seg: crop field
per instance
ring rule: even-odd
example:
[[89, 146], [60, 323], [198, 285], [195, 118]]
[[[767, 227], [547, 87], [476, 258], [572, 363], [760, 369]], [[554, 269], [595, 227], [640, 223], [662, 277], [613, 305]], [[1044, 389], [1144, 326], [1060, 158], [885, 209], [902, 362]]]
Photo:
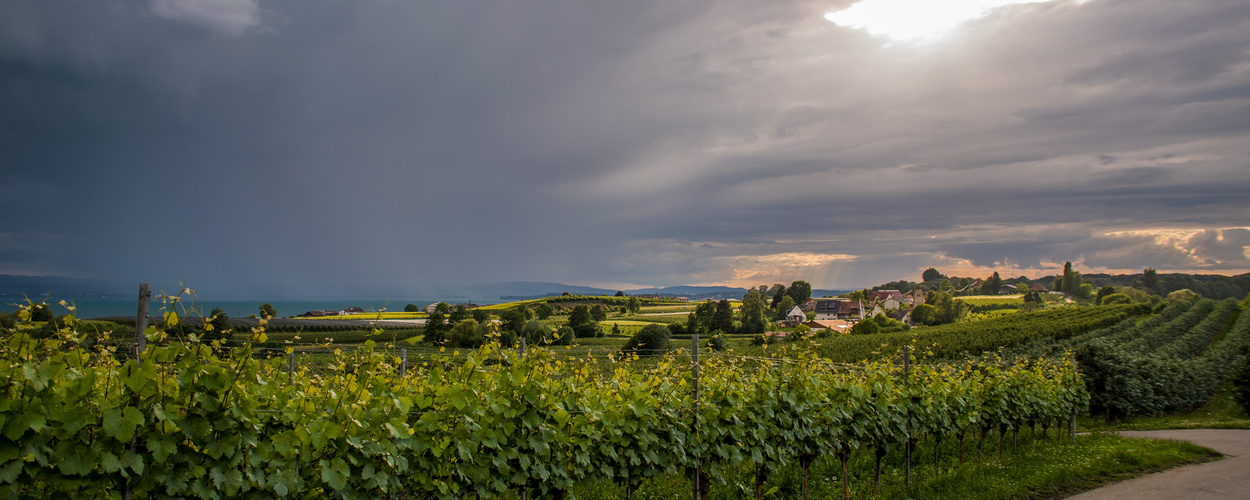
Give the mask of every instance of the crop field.
[[[0, 383], [10, 404], [0, 406], [0, 451], [40, 449], [41, 454], [0, 454], [0, 493], [12, 496], [273, 497], [541, 498], [683, 498], [693, 486], [687, 474], [695, 464], [702, 466], [704, 498], [782, 497], [870, 497], [879, 483], [884, 497], [924, 497], [927, 486], [950, 492], [997, 489], [1022, 497], [1056, 481], [1020, 479], [1066, 458], [1100, 467], [1142, 467], [1143, 460], [1121, 463], [1116, 459], [1147, 449], [1176, 463], [1204, 459], [1201, 450], [1148, 447], [1101, 436], [1076, 437], [1067, 432], [1087, 407], [1105, 419], [1183, 412], [1217, 398], [1229, 367], [1243, 358], [1239, 347], [1250, 342], [1250, 299], [1099, 306], [1067, 306], [1015, 314], [1012, 299], [980, 299], [986, 319], [886, 334], [788, 340], [752, 347], [756, 335], [726, 335], [728, 350], [713, 353], [701, 336], [696, 394], [690, 335], [676, 336], [664, 356], [636, 358], [619, 354], [631, 334], [656, 322], [685, 322], [685, 315], [612, 317], [599, 324], [608, 333], [616, 322], [622, 335], [575, 339], [571, 346], [450, 348], [419, 342], [425, 328], [374, 328], [374, 321], [296, 321], [239, 329], [229, 346], [181, 342], [152, 327], [140, 365], [124, 333], [108, 342], [94, 342], [103, 323], [83, 323], [36, 338], [29, 323], [7, 331], [0, 349]], [[912, 457], [916, 485], [905, 484], [903, 442], [920, 446]], [[899, 348], [913, 346], [905, 371]], [[1218, 422], [1246, 423], [1222, 415]]]
[[204, 345], [150, 344], [142, 359], [118, 360], [112, 352], [62, 346], [74, 336], [69, 331], [57, 342], [41, 342], [17, 333], [0, 349], [0, 384], [14, 403], [0, 409], [7, 424], [2, 443], [20, 450], [35, 445], [47, 450], [27, 461], [16, 455], [0, 457], [0, 489], [13, 496], [126, 497], [334, 496], [452, 498], [516, 495], [556, 496], [597, 484], [623, 484], [631, 490], [701, 464], [708, 480], [704, 489], [736, 494], [722, 479], [733, 469], [808, 471], [813, 459], [844, 460], [862, 443], [885, 450], [912, 435], [987, 432], [1000, 426], [1018, 430], [1031, 421], [1057, 426], [1085, 401], [1074, 365], [913, 366], [908, 373], [887, 364], [850, 371], [813, 359], [774, 363], [732, 356], [709, 356], [699, 364], [699, 417], [692, 419], [688, 409], [695, 405], [689, 356], [656, 357], [645, 364], [620, 363], [609, 373], [587, 369], [587, 357], [571, 349], [535, 349], [526, 354], [491, 348], [401, 366], [393, 351], [334, 352], [294, 371], [282, 355], [258, 359], [251, 348], [220, 351]]
[[383, 311], [376, 312], [354, 313], [341, 315], [308, 317], [292, 317], [287, 319], [301, 321], [332, 320], [362, 321], [404, 319], [423, 319], [428, 318], [428, 314], [421, 312]]

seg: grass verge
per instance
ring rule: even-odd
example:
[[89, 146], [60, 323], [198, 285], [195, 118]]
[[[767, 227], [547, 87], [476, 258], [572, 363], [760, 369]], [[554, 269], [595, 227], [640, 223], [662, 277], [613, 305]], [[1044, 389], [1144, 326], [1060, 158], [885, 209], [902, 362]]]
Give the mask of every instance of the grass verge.
[[1231, 383], [1225, 385], [1210, 402], [1190, 412], [1179, 414], [1145, 417], [1136, 417], [1117, 422], [1108, 423], [1101, 417], [1083, 417], [1078, 419], [1078, 429], [1084, 431], [1143, 430], [1178, 429], [1250, 429], [1250, 417], [1235, 401], [1232, 395], [1233, 388]]
[[[857, 499], [1037, 499], [1063, 497], [1115, 482], [1181, 465], [1212, 460], [1220, 456], [1214, 451], [1185, 442], [1128, 438], [1107, 434], [1079, 435], [1075, 444], [1056, 443], [1053, 434], [1050, 442], [1031, 447], [1023, 444], [1016, 452], [1006, 451], [1001, 459], [987, 449], [985, 458], [978, 461], [973, 441], [965, 443], [966, 463], [961, 466], [957, 464], [955, 444], [947, 440], [940, 449], [940, 474], [935, 473], [931, 442], [920, 442], [914, 460], [911, 486], [905, 485], [901, 454], [889, 453], [883, 461], [880, 493], [873, 491], [874, 464], [872, 448], [856, 451], [849, 462], [850, 496]], [[818, 461], [811, 468], [809, 486], [811, 498], [842, 499], [841, 464], [832, 458]], [[683, 475], [669, 475], [646, 480], [634, 494], [634, 499], [680, 499], [691, 497], [691, 482]], [[748, 468], [728, 471], [724, 484], [713, 483], [709, 499], [754, 498], [753, 476]], [[766, 482], [763, 490], [772, 492], [767, 498], [787, 499], [802, 498], [798, 465], [788, 464]], [[625, 499], [623, 486], [611, 483], [583, 483], [573, 489], [578, 499]]]

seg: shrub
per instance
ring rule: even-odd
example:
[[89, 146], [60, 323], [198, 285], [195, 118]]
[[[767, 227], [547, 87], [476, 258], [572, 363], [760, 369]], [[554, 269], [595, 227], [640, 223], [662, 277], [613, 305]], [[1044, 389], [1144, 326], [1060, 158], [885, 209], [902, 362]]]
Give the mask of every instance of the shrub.
[[478, 327], [479, 325], [476, 320], [471, 319], [467, 319], [457, 323], [446, 335], [445, 340], [449, 347], [473, 348], [481, 346], [485, 340]]
[[528, 345], [535, 346], [548, 342], [551, 336], [551, 328], [544, 322], [535, 319], [526, 322], [521, 329], [520, 336], [524, 337]]
[[557, 332], [557, 337], [550, 341], [551, 345], [572, 345], [575, 335], [573, 329], [567, 326], [561, 326]]
[[1232, 374], [1231, 379], [1234, 391], [1234, 397], [1237, 402], [1246, 413], [1250, 415], [1250, 345], [1246, 345], [1241, 348], [1241, 360], [1239, 365], [1235, 369]]
[[869, 335], [878, 333], [880, 329], [879, 325], [874, 320], [864, 320], [857, 323], [851, 328], [850, 333], [853, 335]]
[[636, 354], [641, 357], [661, 355], [671, 349], [671, 333], [667, 326], [656, 324], [646, 326], [633, 336], [621, 349], [622, 354]]
[[725, 352], [728, 348], [728, 344], [723, 335], [717, 334], [711, 337], [706, 343], [706, 347], [712, 351], [717, 352]]
[[422, 310], [419, 306], [409, 303], [411, 304], [407, 304], [404, 308], [404, 312], [419, 312]]
[[49, 305], [40, 303], [41, 304], [32, 304], [30, 308], [30, 320], [33, 322], [45, 322], [54, 320], [54, 315]]
[[1131, 304], [1135, 301], [1126, 294], [1124, 293], [1113, 293], [1103, 298], [1102, 305]]

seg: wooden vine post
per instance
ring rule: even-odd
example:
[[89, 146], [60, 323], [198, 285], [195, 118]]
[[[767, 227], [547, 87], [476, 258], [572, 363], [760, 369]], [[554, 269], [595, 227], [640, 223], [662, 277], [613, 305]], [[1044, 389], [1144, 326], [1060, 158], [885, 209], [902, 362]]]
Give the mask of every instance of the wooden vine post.
[[[692, 393], [693, 401], [692, 405], [693, 409], [692, 418], [692, 439], [698, 432], [699, 392], [699, 367], [698, 332], [692, 333]], [[692, 500], [699, 500], [700, 496], [701, 482], [701, 456], [696, 458], [692, 480]]]
[[151, 297], [150, 284], [141, 282], [139, 291], [137, 312], [135, 328], [135, 338], [136, 342], [135, 351], [136, 358], [141, 365], [142, 361], [140, 355], [146, 349], [146, 337], [144, 333], [147, 327], [148, 321], [149, 302]]
[[[905, 482], [909, 487], [911, 476], [912, 454], [911, 431], [912, 426], [910, 410], [910, 406], [907, 406], [907, 426], [904, 446], [905, 458]], [[904, 369], [904, 385], [909, 387], [910, 362], [909, 345], [903, 345]]]

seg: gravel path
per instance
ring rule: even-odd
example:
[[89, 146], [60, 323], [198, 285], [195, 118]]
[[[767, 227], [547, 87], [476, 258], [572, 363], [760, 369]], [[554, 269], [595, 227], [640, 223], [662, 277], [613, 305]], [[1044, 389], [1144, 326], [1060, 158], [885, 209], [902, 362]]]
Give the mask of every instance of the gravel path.
[[1120, 436], [1182, 440], [1213, 449], [1225, 455], [1223, 459], [1206, 463], [1180, 467], [1110, 485], [1071, 497], [1073, 499], [1122, 499], [1153, 498], [1173, 500], [1234, 499], [1250, 499], [1250, 430], [1197, 429], [1191, 430], [1120, 431]]

